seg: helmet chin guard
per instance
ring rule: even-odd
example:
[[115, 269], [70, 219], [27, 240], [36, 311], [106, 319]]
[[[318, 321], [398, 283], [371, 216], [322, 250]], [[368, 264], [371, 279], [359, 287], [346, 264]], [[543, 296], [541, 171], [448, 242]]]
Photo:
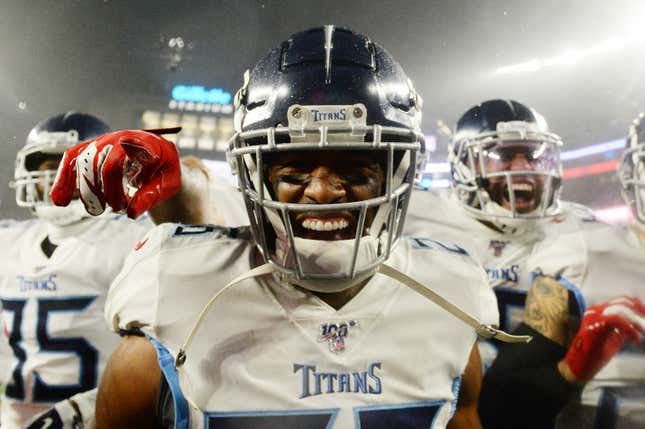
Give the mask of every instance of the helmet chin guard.
[[89, 215], [82, 204], [81, 200], [72, 200], [67, 206], [63, 207], [47, 204], [40, 204], [33, 207], [33, 212], [35, 216], [44, 221], [56, 226], [66, 226], [77, 222], [85, 218], [89, 217]]

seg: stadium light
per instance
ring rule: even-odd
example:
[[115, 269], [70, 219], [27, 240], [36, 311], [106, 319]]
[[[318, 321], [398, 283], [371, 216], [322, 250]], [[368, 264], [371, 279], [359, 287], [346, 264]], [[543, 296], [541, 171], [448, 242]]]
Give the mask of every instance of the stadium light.
[[630, 41], [634, 39], [633, 37], [622, 38], [620, 37], [613, 37], [585, 49], [570, 49], [559, 55], [542, 60], [536, 59], [506, 66], [498, 67], [495, 71], [496, 75], [523, 72], [533, 72], [541, 69], [545, 67], [563, 65], [574, 65], [584, 58], [621, 49]]

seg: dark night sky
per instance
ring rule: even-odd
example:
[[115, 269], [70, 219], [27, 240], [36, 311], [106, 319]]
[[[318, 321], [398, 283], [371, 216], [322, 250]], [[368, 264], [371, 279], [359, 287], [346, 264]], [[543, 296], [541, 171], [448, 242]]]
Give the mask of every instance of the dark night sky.
[[[1, 0], [0, 5], [0, 149], [0, 182], [6, 183], [13, 173], [13, 160], [29, 129], [40, 119], [65, 110], [86, 110], [105, 118], [115, 128], [133, 126], [114, 112], [133, 97], [164, 96], [175, 83], [191, 83], [222, 87], [233, 92], [241, 82], [242, 70], [252, 66], [260, 55], [292, 33], [314, 25], [331, 24], [346, 26], [365, 33], [388, 49], [407, 71], [424, 99], [424, 131], [435, 132], [437, 118], [451, 125], [465, 109], [487, 98], [511, 97], [536, 107], [571, 148], [620, 137], [638, 111], [645, 109], [645, 32], [641, 23], [645, 20], [645, 2], [638, 0], [611, 1], [587, 0], [496, 1], [490, 0], [400, 1], [255, 1], [67, 0], [45, 1]], [[166, 69], [167, 38], [180, 35], [193, 46], [177, 72]], [[496, 68], [538, 59], [545, 66], [539, 70], [496, 75]], [[13, 214], [13, 191], [0, 187], [0, 218]], [[563, 61], [563, 54], [575, 50], [580, 54], [577, 61]], [[108, 105], [112, 107], [104, 115], [96, 109]]]

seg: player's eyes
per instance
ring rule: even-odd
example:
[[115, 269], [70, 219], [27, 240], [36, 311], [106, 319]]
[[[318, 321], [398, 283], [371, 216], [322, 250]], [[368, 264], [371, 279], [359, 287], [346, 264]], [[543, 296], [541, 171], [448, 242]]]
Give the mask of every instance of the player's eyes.
[[303, 184], [306, 180], [306, 176], [304, 175], [299, 175], [289, 174], [287, 175], [281, 175], [278, 177], [279, 181], [290, 184], [298, 185]]
[[349, 175], [344, 175], [343, 178], [348, 184], [353, 185], [364, 185], [368, 183], [369, 181], [369, 177], [365, 175], [361, 174], [351, 174]]

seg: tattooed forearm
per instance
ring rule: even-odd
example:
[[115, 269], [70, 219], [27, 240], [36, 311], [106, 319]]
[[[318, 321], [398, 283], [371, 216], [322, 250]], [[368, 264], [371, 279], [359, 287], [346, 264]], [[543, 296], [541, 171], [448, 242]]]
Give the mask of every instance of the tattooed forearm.
[[570, 333], [569, 332], [568, 290], [553, 278], [546, 276], [536, 276], [528, 294], [525, 306], [524, 323], [528, 325], [546, 337], [564, 346], [568, 345]]

